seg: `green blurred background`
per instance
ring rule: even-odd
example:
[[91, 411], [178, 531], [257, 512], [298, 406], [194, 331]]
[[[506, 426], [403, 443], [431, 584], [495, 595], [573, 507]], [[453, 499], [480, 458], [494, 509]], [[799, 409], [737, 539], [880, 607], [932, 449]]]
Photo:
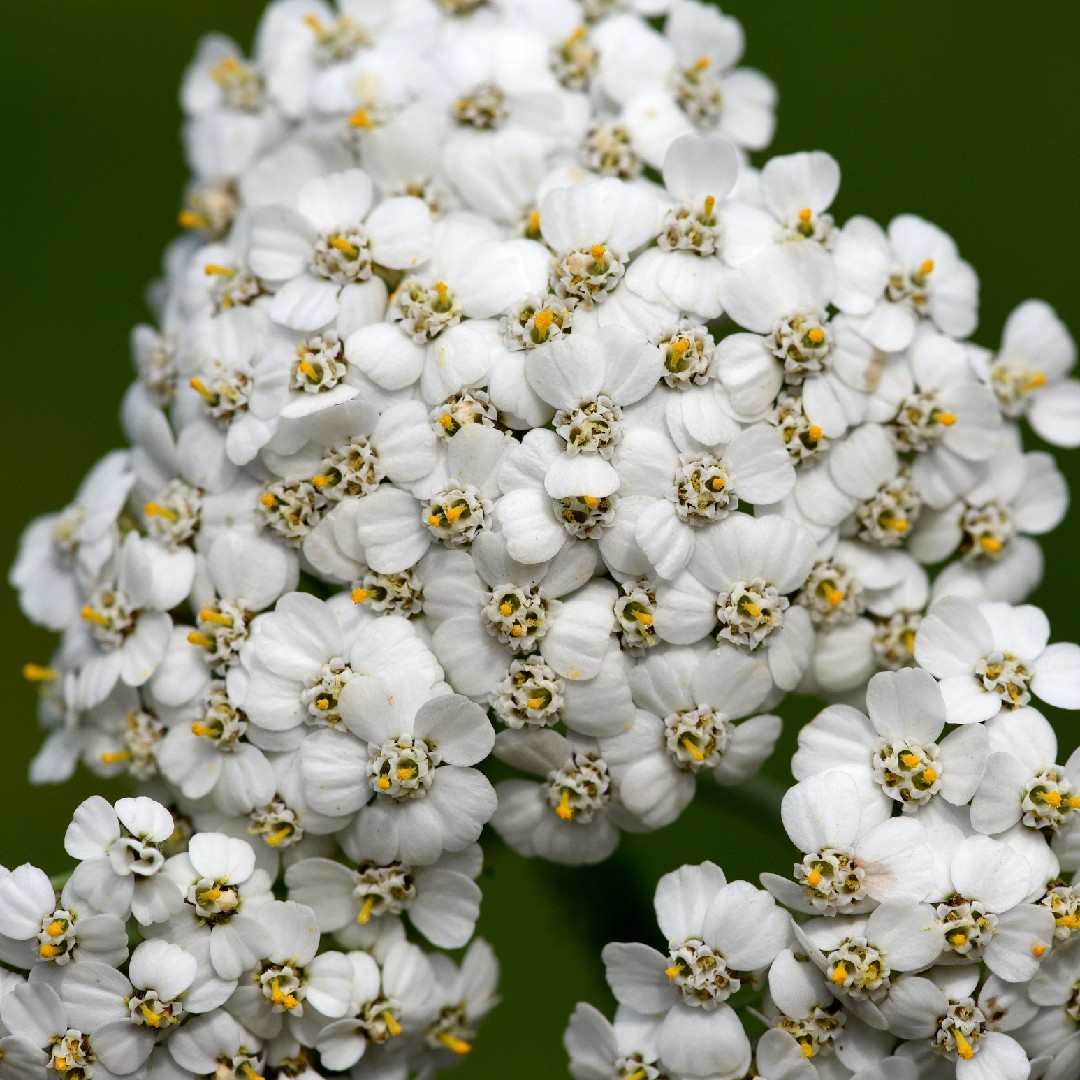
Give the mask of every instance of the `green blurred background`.
[[[0, 29], [7, 59], [0, 69], [8, 166], [3, 169], [4, 402], [0, 455], [12, 464], [0, 537], [0, 563], [10, 564], [20, 530], [33, 516], [65, 505], [90, 464], [120, 441], [116, 410], [131, 373], [127, 342], [130, 327], [148, 315], [141, 298], [174, 228], [184, 174], [179, 139], [179, 79], [201, 33], [219, 29], [248, 44], [261, 6], [257, 0], [5, 0], [0, 6]], [[747, 62], [771, 75], [781, 90], [775, 153], [824, 148], [839, 158], [844, 178], [836, 209], [841, 220], [858, 211], [885, 221], [900, 210], [920, 213], [945, 227], [982, 276], [982, 324], [976, 340], [994, 347], [1008, 311], [1028, 296], [1047, 299], [1077, 331], [1078, 135], [1080, 5], [1071, 0], [1045, 0], [1020, 7], [1004, 0], [908, 0], [902, 5], [794, 0], [735, 0], [724, 7], [747, 28]], [[583, 872], [547, 867], [491, 849], [480, 928], [502, 958], [504, 999], [458, 1076], [544, 1078], [566, 1074], [560, 1036], [575, 1001], [609, 1005], [598, 952], [603, 942], [651, 934], [650, 895], [657, 876], [683, 863], [712, 858], [737, 878], [790, 867], [791, 854], [777, 822], [747, 794], [720, 795], [711, 786], [675, 826], [650, 836], [628, 838], [611, 864]], [[5, 793], [0, 861], [11, 867], [30, 859], [52, 871], [66, 867], [61, 837], [74, 805], [91, 793], [124, 794], [83, 773], [65, 787], [32, 789], [26, 782], [27, 763], [39, 744], [33, 691], [19, 676], [25, 660], [47, 661], [53, 640], [24, 621], [11, 590], [0, 589], [2, 728], [0, 791]], [[1058, 639], [1080, 640], [1076, 540], [1080, 514], [1075, 510], [1045, 546], [1049, 573], [1034, 600], [1048, 610]], [[1055, 718], [1066, 755], [1076, 744], [1074, 717]], [[795, 723], [813, 714], [811, 702], [794, 702], [785, 745], [793, 744]], [[782, 749], [766, 771], [783, 783], [789, 751]], [[1080, 455], [1059, 458], [1074, 484], [1080, 477]]]

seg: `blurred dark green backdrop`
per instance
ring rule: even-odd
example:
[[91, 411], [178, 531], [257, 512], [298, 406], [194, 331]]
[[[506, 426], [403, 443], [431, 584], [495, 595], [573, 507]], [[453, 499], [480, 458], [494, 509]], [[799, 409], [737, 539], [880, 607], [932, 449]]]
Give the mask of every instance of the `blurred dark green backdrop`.
[[[126, 337], [132, 324], [146, 317], [142, 296], [174, 227], [184, 172], [178, 143], [180, 76], [201, 33], [222, 30], [248, 43], [261, 5], [257, 0], [3, 0], [0, 29], [7, 59], [0, 70], [7, 165], [3, 168], [3, 408], [1, 460], [7, 461], [0, 562], [10, 564], [20, 530], [34, 515], [64, 506], [90, 463], [120, 440], [116, 411], [131, 374]], [[1080, 332], [1078, 305], [1078, 69], [1073, 51], [1080, 32], [1080, 6], [1073, 0], [1044, 0], [1019, 7], [1005, 0], [910, 0], [900, 5], [792, 0], [733, 0], [725, 8], [744, 22], [748, 38], [747, 62], [771, 75], [780, 88], [780, 122], [773, 152], [823, 148], [838, 157], [844, 174], [837, 216], [863, 212], [885, 222], [897, 211], [915, 211], [943, 225], [983, 277], [981, 343], [993, 346], [1010, 308], [1031, 295], [1045, 298]], [[739, 797], [701, 799], [675, 827], [625, 841], [614, 863], [589, 872], [543, 867], [496, 849], [484, 881], [485, 904], [480, 927], [504, 960], [504, 999], [458, 1076], [538, 1079], [566, 1075], [560, 1035], [575, 1000], [608, 1006], [599, 957], [600, 943], [640, 932], [655, 879], [681, 863], [711, 858], [738, 878], [783, 868], [792, 861], [778, 825]], [[33, 690], [19, 678], [23, 661], [48, 659], [51, 637], [27, 625], [7, 588], [0, 590], [3, 825], [0, 861], [10, 867], [29, 859], [53, 871], [65, 868], [62, 834], [75, 803], [103, 786], [85, 774], [61, 788], [30, 789], [24, 776], [38, 743]], [[1080, 514], [1075, 509], [1046, 547], [1048, 574], [1034, 600], [1049, 610], [1057, 638], [1080, 640], [1080, 590], [1076, 582]], [[1076, 722], [1071, 715], [1058, 724], [1065, 755], [1075, 746]], [[1059, 459], [1074, 483], [1080, 480], [1080, 454]], [[769, 768], [778, 780], [786, 775], [783, 752]], [[797, 704], [787, 715], [806, 717], [810, 709]]]

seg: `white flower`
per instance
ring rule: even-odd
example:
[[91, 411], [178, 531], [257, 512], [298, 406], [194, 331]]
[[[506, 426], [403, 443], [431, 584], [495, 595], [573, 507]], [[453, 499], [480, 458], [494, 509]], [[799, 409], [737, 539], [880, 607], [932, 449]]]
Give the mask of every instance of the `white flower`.
[[631, 1009], [620, 1007], [613, 1024], [591, 1005], [579, 1001], [574, 1009], [563, 1037], [564, 1046], [570, 1058], [569, 1069], [575, 1080], [616, 1080], [640, 1070], [647, 1076], [650, 1067], [659, 1073], [664, 1066], [659, 1060], [650, 1024]]
[[263, 1058], [262, 1042], [224, 1010], [219, 1010], [207, 1015], [198, 1017], [186, 1024], [168, 1039], [168, 1051], [178, 1066], [195, 1075], [221, 1076], [225, 1080], [250, 1080], [261, 1075]]
[[435, 953], [430, 959], [437, 980], [432, 1007], [438, 1012], [424, 1034], [429, 1058], [442, 1068], [469, 1053], [479, 1024], [486, 1015], [499, 1001], [496, 991], [499, 975], [498, 963], [489, 945], [483, 939], [474, 939], [458, 966], [447, 957]]
[[936, 603], [920, 626], [915, 645], [915, 660], [940, 680], [949, 722], [962, 724], [988, 720], [1004, 709], [1022, 708], [1035, 696], [1053, 706], [1074, 709], [1080, 707], [1080, 647], [1072, 643], [1047, 644], [1050, 628], [1043, 611], [1030, 605], [1015, 608], [1005, 604], [973, 604], [958, 597], [949, 597]]

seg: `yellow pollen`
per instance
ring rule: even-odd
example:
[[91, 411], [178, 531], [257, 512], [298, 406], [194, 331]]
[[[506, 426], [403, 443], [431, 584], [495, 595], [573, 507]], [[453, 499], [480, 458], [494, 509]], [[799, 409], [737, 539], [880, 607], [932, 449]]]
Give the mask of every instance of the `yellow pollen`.
[[69, 1068], [67, 1057], [61, 1057], [59, 1058], [54, 1058], [52, 1064], [54, 1070], [60, 1073], [66, 1073]]
[[742, 605], [746, 613], [753, 618], [757, 618], [761, 616], [762, 610], [760, 606], [756, 604], [747, 602]]
[[919, 273], [924, 276], [928, 275], [934, 271], [935, 264], [933, 259], [927, 259], [919, 266]]
[[813, 1057], [815, 1053], [813, 1046], [810, 1042], [800, 1042], [800, 1049], [803, 1056], [808, 1059]]
[[724, 488], [725, 484], [723, 479], [719, 477], [712, 478], [710, 485], [713, 490], [720, 490]]
[[908, 629], [901, 633], [901, 641], [907, 653], [913, 655], [915, 640], [915, 631]]
[[80, 614], [82, 619], [104, 628], [109, 628], [111, 624], [109, 619], [89, 605], [85, 605], [81, 610]]
[[909, 521], [905, 518], [892, 515], [883, 515], [880, 522], [887, 528], [898, 533], [906, 532], [910, 526]]
[[527, 231], [534, 234], [538, 233], [540, 228], [540, 214], [539, 210], [534, 210], [531, 214], [528, 221]]
[[28, 681], [41, 683], [53, 681], [57, 678], [57, 674], [56, 670], [48, 667], [32, 663], [25, 663], [22, 670], [23, 678]]
[[299, 1001], [294, 995], [285, 993], [280, 990], [277, 980], [274, 980], [271, 984], [271, 1000], [273, 1004], [281, 1006], [290, 1011], [297, 1007]]
[[962, 946], [966, 940], [966, 935], [962, 932], [955, 932], [947, 937], [951, 944], [957, 947]]
[[826, 581], [822, 584], [821, 589], [831, 606], [835, 607], [840, 605], [844, 599], [844, 593]]
[[994, 537], [988, 536], [979, 537], [979, 545], [988, 553], [993, 555], [999, 553], [1002, 549], [1003, 545], [1001, 541]]
[[554, 808], [557, 816], [564, 821], [568, 821], [572, 819], [573, 813], [573, 809], [570, 805], [570, 793], [568, 789], [564, 788], [561, 793], [559, 804]]
[[324, 33], [321, 22], [316, 15], [310, 13], [303, 16], [304, 23], [314, 31], [318, 36]]
[[671, 342], [670, 346], [673, 360], [680, 361], [689, 348], [690, 343], [688, 339], [680, 338]]
[[179, 520], [179, 515], [174, 511], [155, 502], [150, 501], [144, 504], [143, 508], [147, 517], [160, 517], [174, 523]]
[[715, 206], [716, 200], [714, 196], [710, 195], [705, 197], [704, 204], [705, 217], [711, 217]]
[[215, 729], [199, 721], [194, 721], [191, 727], [193, 734], [200, 737], [214, 737], [219, 734]]
[[624, 1079], [627, 1080], [644, 1080], [646, 1074], [644, 1069], [639, 1069]]
[[606, 247], [603, 245], [595, 245], [590, 248], [590, 253], [595, 263], [602, 266], [604, 262], [606, 254]]
[[206, 401], [213, 405], [219, 397], [211, 391], [209, 389], [201, 378], [193, 377], [189, 382], [190, 387], [200, 394]]
[[808, 438], [814, 442], [820, 442], [823, 436], [823, 431], [818, 425], [812, 424], [808, 430]]
[[311, 380], [317, 380], [319, 376], [317, 370], [308, 360], [304, 359], [299, 362], [297, 366], [299, 371]]
[[356, 247], [343, 237], [339, 236], [335, 236], [330, 241], [330, 245], [350, 259], [355, 259], [359, 253]]
[[825, 340], [825, 332], [819, 327], [813, 327], [808, 333], [808, 337], [812, 344], [819, 345]]
[[199, 611], [199, 620], [212, 623], [226, 627], [232, 627], [235, 621], [230, 617], [212, 609], [206, 608]]
[[46, 933], [53, 938], [61, 937], [65, 932], [64, 926], [58, 921], [54, 919], [45, 929]]
[[215, 902], [221, 897], [222, 891], [217, 888], [213, 888], [204, 892], [200, 896], [200, 900], [204, 901]]
[[466, 1041], [456, 1037], [447, 1032], [443, 1032], [438, 1035], [438, 1040], [452, 1052], [460, 1056], [468, 1054], [471, 1050], [471, 1044]]
[[448, 521], [455, 522], [459, 520], [465, 512], [466, 506], [463, 504], [450, 507], [446, 511], [446, 517]]
[[938, 776], [937, 772], [933, 767], [925, 768], [922, 773], [923, 781], [928, 784], [933, 784], [936, 780]]
[[546, 334], [554, 320], [554, 313], [552, 309], [544, 309], [535, 313], [533, 317], [534, 325], [541, 334]]
[[681, 742], [687, 752], [695, 762], [699, 762], [703, 761], [705, 756], [703, 751], [693, 741], [689, 736], [684, 736]]
[[1027, 385], [1029, 389], [1039, 388], [1045, 385], [1047, 381], [1047, 378], [1045, 374], [1040, 372], [1034, 372], [1027, 381]]
[[954, 1029], [954, 1035], [957, 1046], [957, 1052], [960, 1057], [965, 1060], [970, 1060], [974, 1054], [974, 1050], [972, 1046], [960, 1031]]
[[351, 594], [351, 598], [354, 604], [361, 604], [370, 598], [371, 594], [369, 591], [361, 587], [356, 587]]
[[447, 303], [449, 292], [448, 287], [444, 282], [440, 281], [435, 284], [435, 290], [439, 298], [440, 303], [445, 304]]
[[199, 214], [191, 210], [186, 209], [179, 212], [177, 220], [181, 228], [188, 229], [194, 229], [205, 228], [210, 225], [210, 221], [205, 215]]
[[271, 492], [266, 492], [260, 497], [260, 501], [263, 506], [269, 509], [275, 508], [278, 504], [277, 498]]
[[508, 602], [503, 602], [499, 607], [499, 613], [505, 617], [512, 614], [512, 605]]
[[62, 947], [50, 944], [43, 944], [39, 945], [39, 956], [45, 959], [52, 959], [59, 955], [64, 951]]
[[816, 889], [819, 885], [822, 879], [821, 871], [815, 867], [810, 872], [807, 876], [807, 884], [812, 888]]
[[1075, 915], [1067, 915], [1055, 919], [1055, 925], [1063, 927], [1072, 930], [1080, 929], [1080, 919]]
[[367, 110], [363, 108], [358, 108], [349, 118], [349, 125], [354, 128], [359, 128], [369, 130], [373, 127], [373, 124], [370, 115]]
[[331, 477], [321, 474], [312, 477], [311, 480], [313, 486], [320, 490], [328, 486], [332, 483]]
[[812, 219], [813, 213], [810, 208], [803, 208], [799, 213], [799, 220], [804, 225], [808, 225]]
[[366, 925], [370, 920], [375, 902], [375, 896], [368, 896], [365, 900], [357, 916], [357, 922], [362, 925]]
[[389, 778], [385, 776], [381, 776], [377, 782], [377, 786], [384, 791], [390, 788], [391, 782]]
[[663, 972], [669, 980], [675, 979], [681, 973], [681, 964], [674, 964]]
[[1074, 796], [1065, 801], [1068, 809], [1074, 810], [1080, 808], [1080, 796]]
[[155, 1029], [161, 1026], [163, 1020], [163, 1016], [155, 1012], [144, 1002], [140, 1006], [140, 1011], [146, 1024]]
[[253, 1067], [250, 1064], [246, 1063], [241, 1066], [241, 1069], [246, 1076], [248, 1080], [265, 1080], [264, 1076], [257, 1073]]
[[446, 430], [448, 430], [452, 427], [454, 422], [452, 417], [449, 413], [445, 413], [439, 417], [438, 423]]
[[527, 708], [534, 710], [539, 709], [543, 704], [542, 698], [529, 698], [527, 701]]
[[515, 637], [520, 637], [524, 633], [524, 629], [519, 623], [515, 623], [511, 626], [510, 631], [511, 635]]
[[431, 514], [427, 519], [427, 524], [431, 527], [435, 527], [439, 526], [440, 522], [440, 517], [436, 514]]
[[648, 627], [652, 625], [654, 620], [652, 614], [644, 611], [635, 611], [633, 614], [634, 618], [642, 625]]
[[905, 753], [899, 756], [901, 761], [907, 768], [911, 769], [918, 765], [920, 759], [917, 755], [910, 753]]
[[132, 754], [128, 751], [114, 751], [116, 752], [103, 751], [99, 756], [103, 764], [117, 764], [131, 760]]
[[1041, 957], [1046, 951], [1046, 946], [1040, 945], [1042, 944], [1038, 944], [1034, 946], [1033, 945], [1032, 950], [1033, 954], [1037, 957]]
[[947, 412], [941, 412], [936, 415], [937, 422], [944, 426], [951, 427], [956, 423], [956, 418], [954, 414]]
[[403, 767], [396, 770], [396, 778], [403, 781], [410, 779], [415, 774], [416, 770], [410, 767]]
[[399, 1036], [403, 1030], [401, 1026], [389, 1011], [383, 1011], [382, 1017], [387, 1028], [391, 1036]]
[[836, 985], [842, 985], [846, 980], [848, 975], [846, 968], [843, 964], [838, 964], [830, 977], [831, 981]]
[[711, 63], [710, 59], [706, 56], [701, 56], [693, 63], [691, 70], [695, 72], [700, 72], [710, 67]]
[[266, 843], [270, 846], [275, 848], [281, 844], [292, 832], [292, 827], [287, 824], [264, 838]]
[[1061, 793], [1056, 790], [1043, 792], [1039, 797], [1043, 802], [1055, 808], [1060, 807], [1062, 800]]
[[583, 496], [582, 501], [591, 509], [595, 509], [599, 504], [600, 500], [598, 497], [590, 496]]
[[207, 635], [193, 630], [188, 633], [187, 637], [187, 641], [192, 644], [207, 649], [213, 649], [216, 643]]
[[231, 277], [235, 275], [235, 270], [225, 265], [213, 263], [207, 263], [204, 267], [204, 273], [209, 276], [216, 276]]
[[317, 698], [315, 702], [316, 706], [321, 710], [327, 710], [330, 706], [330, 699], [325, 695]]

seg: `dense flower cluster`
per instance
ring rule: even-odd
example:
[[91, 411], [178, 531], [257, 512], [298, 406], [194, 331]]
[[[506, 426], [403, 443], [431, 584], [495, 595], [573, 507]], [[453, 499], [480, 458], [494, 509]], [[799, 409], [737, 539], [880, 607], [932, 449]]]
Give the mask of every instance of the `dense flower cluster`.
[[[35, 782], [64, 780], [80, 762], [100, 776], [129, 775], [139, 796], [82, 803], [64, 841], [77, 867], [60, 887], [29, 864], [0, 876], [0, 1080], [63, 1075], [70, 1080], [427, 1077], [463, 1056], [496, 997], [497, 963], [475, 933], [485, 824], [518, 854], [578, 865], [608, 858], [622, 833], [671, 824], [694, 798], [699, 773], [730, 786], [751, 777], [775, 747], [786, 692], [814, 693], [831, 704], [801, 732], [782, 821], [800, 857], [791, 876], [732, 883], [710, 862], [662, 878], [655, 903], [667, 950], [613, 943], [603, 954], [620, 1009], [614, 1023], [579, 1005], [565, 1040], [578, 1080], [906, 1080], [955, 1074], [959, 1080], [1070, 1080], [1080, 1068], [1080, 895], [1067, 880], [1080, 863], [1080, 762], [1062, 756], [1038, 704], [1080, 709], [1080, 647], [1051, 643], [1044, 615], [1024, 603], [1043, 575], [1038, 538], [1064, 517], [1068, 490], [1050, 455], [1021, 448], [1021, 422], [1058, 447], [1080, 445], [1074, 341], [1048, 305], [1030, 300], [1012, 314], [996, 352], [974, 346], [979, 282], [946, 233], [918, 217], [833, 219], [840, 168], [820, 150], [749, 164], [772, 138], [775, 90], [763, 75], [742, 67], [739, 23], [696, 0], [272, 0], [249, 57], [220, 35], [206, 38], [184, 80], [185, 140], [193, 176], [155, 298], [157, 322], [132, 334], [137, 378], [122, 406], [129, 446], [96, 464], [68, 508], [30, 524], [11, 575], [26, 616], [62, 635], [53, 659], [25, 670], [40, 686], [45, 743], [31, 766]], [[492, 785], [479, 767], [490, 754], [528, 776]]]

